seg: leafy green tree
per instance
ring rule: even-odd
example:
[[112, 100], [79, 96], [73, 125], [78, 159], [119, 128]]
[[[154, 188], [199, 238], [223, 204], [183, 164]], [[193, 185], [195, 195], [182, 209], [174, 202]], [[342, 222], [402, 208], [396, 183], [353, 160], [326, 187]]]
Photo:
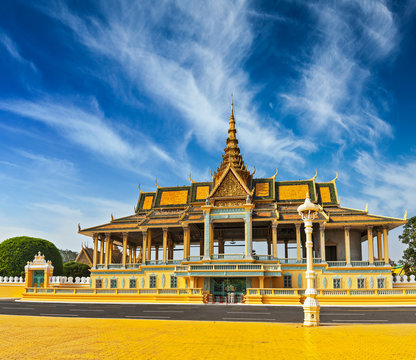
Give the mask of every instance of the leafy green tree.
[[90, 267], [86, 264], [73, 261], [62, 264], [64, 265], [63, 266], [63, 275], [69, 277], [74, 277], [72, 278], [79, 277], [89, 277], [90, 275]]
[[54, 275], [62, 275], [63, 270], [62, 263], [62, 258], [56, 246], [52, 242], [42, 239], [23, 236], [7, 239], [0, 243], [0, 276], [24, 276], [24, 267], [28, 261], [33, 261], [34, 257], [39, 251], [45, 256], [45, 260], [50, 260], [54, 268]]
[[59, 249], [59, 251], [62, 257], [63, 263], [74, 261], [75, 261], [76, 258], [78, 254], [77, 252], [67, 249]]
[[408, 246], [406, 250], [404, 251], [403, 256], [403, 260], [399, 261], [403, 264], [403, 269], [406, 275], [416, 274], [416, 215], [415, 217], [410, 218], [403, 228], [403, 233], [398, 237], [402, 242]]

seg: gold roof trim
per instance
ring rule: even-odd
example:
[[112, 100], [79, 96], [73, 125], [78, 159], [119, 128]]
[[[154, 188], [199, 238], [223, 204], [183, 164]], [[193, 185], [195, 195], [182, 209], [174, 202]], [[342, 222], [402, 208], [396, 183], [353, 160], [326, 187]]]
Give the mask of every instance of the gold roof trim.
[[315, 170], [315, 175], [311, 178], [306, 181], [314, 181], [316, 179], [318, 172], [317, 174], [317, 170]]
[[233, 173], [237, 180], [246, 192], [248, 194], [253, 195], [255, 188], [251, 191], [248, 188], [235, 169], [229, 165], [228, 165], [225, 171], [222, 173], [221, 177], [218, 182], [216, 182], [215, 186], [212, 190], [208, 196], [208, 198], [211, 198], [215, 193], [218, 188], [219, 187], [226, 176], [230, 171]]
[[267, 179], [273, 179], [274, 181], [278, 173], [278, 169], [276, 168], [275, 174], [271, 177]]
[[189, 178], [192, 184], [196, 182], [192, 179], [191, 175], [191, 171], [189, 174]]

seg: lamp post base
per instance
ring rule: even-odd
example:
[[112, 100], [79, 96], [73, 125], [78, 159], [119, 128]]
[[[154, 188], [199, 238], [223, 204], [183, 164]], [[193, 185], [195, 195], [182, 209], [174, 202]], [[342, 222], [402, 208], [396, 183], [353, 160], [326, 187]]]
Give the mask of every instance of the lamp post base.
[[320, 324], [320, 307], [319, 303], [315, 298], [311, 297], [307, 297], [307, 298], [304, 303], [303, 307], [304, 311], [304, 321], [303, 326], [308, 327], [319, 326]]

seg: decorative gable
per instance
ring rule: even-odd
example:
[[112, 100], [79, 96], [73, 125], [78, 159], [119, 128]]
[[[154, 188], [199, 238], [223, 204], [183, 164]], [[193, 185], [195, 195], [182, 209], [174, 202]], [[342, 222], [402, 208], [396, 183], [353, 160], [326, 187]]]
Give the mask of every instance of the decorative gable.
[[224, 178], [217, 188], [212, 197], [229, 197], [242, 196], [244, 197], [248, 195], [247, 191], [243, 187], [237, 179], [233, 172], [229, 171]]
[[252, 194], [239, 176], [234, 170], [233, 168], [228, 168], [211, 193], [209, 197], [212, 204], [216, 206], [240, 206], [246, 203], [247, 196], [252, 196]]

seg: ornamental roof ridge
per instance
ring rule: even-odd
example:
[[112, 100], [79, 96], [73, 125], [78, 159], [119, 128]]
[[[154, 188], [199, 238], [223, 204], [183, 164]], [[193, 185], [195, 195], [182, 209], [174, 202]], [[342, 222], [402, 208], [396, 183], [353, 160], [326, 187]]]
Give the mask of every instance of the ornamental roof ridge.
[[233, 110], [233, 99], [231, 105], [231, 112], [230, 116], [228, 132], [228, 136], [226, 142], [226, 146], [222, 157], [222, 161], [216, 172], [214, 174], [214, 181], [216, 184], [226, 170], [228, 166], [233, 167], [239, 174], [242, 179], [247, 183], [249, 178], [253, 176], [247, 168], [245, 164], [238, 145], [238, 140], [236, 135], [237, 131], [235, 121]]

